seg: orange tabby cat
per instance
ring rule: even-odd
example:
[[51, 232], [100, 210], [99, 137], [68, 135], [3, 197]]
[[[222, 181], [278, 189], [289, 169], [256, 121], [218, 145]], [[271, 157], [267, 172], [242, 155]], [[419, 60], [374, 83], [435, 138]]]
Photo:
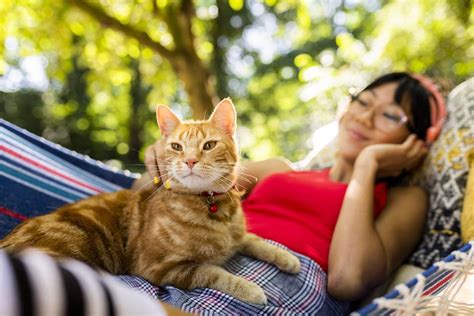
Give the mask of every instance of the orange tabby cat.
[[260, 304], [266, 303], [266, 297], [262, 289], [253, 283], [229, 273], [219, 266], [238, 252], [272, 263], [284, 271], [292, 273], [299, 273], [300, 265], [299, 260], [287, 251], [267, 243], [255, 235], [246, 232], [245, 221], [240, 204], [240, 194], [234, 187], [237, 175], [238, 153], [234, 138], [236, 124], [235, 109], [230, 99], [224, 99], [217, 106], [210, 118], [205, 121], [182, 121], [164, 105], [157, 108], [157, 118], [166, 146], [167, 173], [168, 179], [164, 188], [135, 191], [128, 190], [98, 195], [60, 208], [52, 213], [31, 219], [18, 226], [0, 243], [0, 247], [15, 251], [30, 247], [35, 247], [55, 257], [72, 257], [115, 274], [131, 273], [139, 275], [157, 285], [169, 284], [185, 289], [208, 287], [222, 291], [246, 302]]

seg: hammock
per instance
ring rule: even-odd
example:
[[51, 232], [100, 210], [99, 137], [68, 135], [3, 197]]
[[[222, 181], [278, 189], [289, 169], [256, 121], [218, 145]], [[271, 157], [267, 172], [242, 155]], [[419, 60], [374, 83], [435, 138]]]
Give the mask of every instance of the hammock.
[[[394, 290], [387, 294], [383, 297], [375, 299], [372, 303], [352, 314], [353, 315], [368, 315], [372, 316], [393, 315], [414, 315], [420, 313], [425, 313], [432, 312], [438, 315], [474, 315], [474, 241], [471, 241], [458, 250], [453, 252], [441, 261], [436, 263], [428, 269], [423, 272], [418, 274], [408, 282], [404, 284], [397, 285]], [[457, 300], [461, 289], [472, 293], [472, 297], [465, 298], [470, 302]], [[469, 283], [465, 284], [469, 276]]]
[[[114, 169], [92, 159], [61, 147], [1, 119], [0, 120], [0, 195], [0, 239], [16, 225], [27, 218], [44, 214], [66, 203], [94, 194], [113, 191], [130, 187], [138, 175]], [[356, 315], [386, 315], [435, 311], [439, 313], [474, 314], [474, 305], [459, 304], [455, 297], [460, 286], [469, 274], [474, 274], [474, 242], [471, 242], [425, 271], [409, 282], [398, 286], [392, 292], [354, 313]], [[31, 196], [27, 199], [18, 198], [20, 192], [22, 197]]]

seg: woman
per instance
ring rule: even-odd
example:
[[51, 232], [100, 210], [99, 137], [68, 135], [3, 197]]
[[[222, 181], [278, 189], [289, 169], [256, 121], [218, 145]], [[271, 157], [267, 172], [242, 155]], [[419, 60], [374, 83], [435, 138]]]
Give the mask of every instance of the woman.
[[[341, 119], [338, 137], [338, 154], [333, 166], [327, 170], [311, 171], [293, 171], [290, 165], [282, 159], [272, 159], [264, 161], [247, 163], [237, 185], [249, 192], [242, 205], [248, 221], [249, 230], [261, 236], [278, 242], [316, 261], [327, 274], [327, 290], [336, 299], [353, 301], [361, 298], [386, 279], [412, 251], [421, 237], [427, 206], [427, 194], [419, 187], [393, 185], [397, 176], [418, 166], [427, 152], [427, 144], [436, 140], [445, 115], [443, 98], [427, 78], [401, 72], [387, 74], [377, 79], [353, 97], [348, 109]], [[157, 160], [162, 162], [163, 145], [160, 141], [147, 149], [144, 159], [151, 177], [160, 176]], [[249, 184], [248, 177], [255, 177], [256, 181]]]
[[[184, 291], [170, 286], [156, 287], [135, 276], [119, 276], [122, 281], [151, 295], [188, 311], [221, 314], [253, 315], [258, 314], [341, 314], [348, 311], [348, 302], [363, 297], [370, 289], [384, 280], [412, 250], [421, 234], [426, 208], [426, 195], [420, 188], [394, 185], [397, 176], [403, 172], [415, 168], [426, 153], [425, 143], [434, 141], [442, 124], [444, 115], [444, 103], [439, 93], [426, 79], [404, 73], [393, 73], [379, 78], [354, 97], [347, 112], [340, 121], [339, 154], [333, 166], [327, 170], [294, 172], [284, 160], [275, 159], [247, 164], [238, 185], [244, 187], [249, 193], [243, 204], [250, 230], [266, 238], [277, 241], [295, 251], [301, 263], [302, 271], [295, 275], [289, 275], [266, 263], [250, 258], [236, 256], [224, 267], [233, 273], [248, 278], [263, 288], [268, 297], [268, 305], [246, 304], [218, 291], [207, 289]], [[33, 285], [46, 284], [60, 290], [59, 284], [68, 283], [63, 289], [65, 298], [79, 298], [66, 301], [68, 310], [97, 314], [89, 309], [84, 309], [84, 301], [97, 302], [97, 288], [105, 283], [99, 276], [91, 276], [85, 267], [70, 262], [59, 267], [51, 265], [51, 259], [35, 253], [23, 254], [16, 258], [0, 252], [1, 274], [9, 276], [14, 269], [15, 278], [7, 278], [2, 290], [11, 298], [22, 295], [39, 302], [46, 314], [51, 315], [45, 307], [62, 307], [61, 303], [51, 306], [60, 297]], [[13, 211], [28, 209], [23, 202], [44, 206], [61, 205], [65, 203], [66, 193], [58, 194], [52, 199], [49, 191], [22, 185], [18, 191], [18, 182], [12, 182], [7, 201], [14, 206], [12, 212], [5, 208], [1, 210], [19, 219], [21, 214]], [[37, 147], [38, 139], [24, 134], [0, 120], [0, 124], [11, 138], [10, 147], [19, 151], [11, 151], [22, 157], [25, 143], [38, 150], [30, 161], [31, 166], [43, 166], [54, 173], [56, 165], [48, 159], [71, 154], [51, 150], [52, 146]], [[108, 289], [111, 295], [106, 301], [120, 312], [146, 310], [156, 313], [163, 312], [162, 307], [145, 298], [137, 298], [121, 285], [110, 285], [106, 279], [105, 297]], [[159, 141], [146, 151], [146, 165], [151, 176], [160, 175], [157, 163], [164, 148]], [[0, 311], [32, 310], [33, 305], [14, 299], [0, 301]], [[61, 278], [50, 278], [44, 283], [44, 275], [57, 274], [64, 266], [71, 274], [61, 272]], [[88, 304], [106, 314], [105, 304]], [[96, 182], [97, 178], [93, 171], [93, 180], [85, 176], [83, 183]], [[257, 178], [256, 183], [248, 184], [248, 174]], [[64, 161], [64, 170], [74, 168], [71, 163]], [[46, 273], [36, 273], [42, 269], [52, 270]], [[30, 174], [39, 172], [31, 167]], [[18, 173], [16, 179], [25, 175]]]

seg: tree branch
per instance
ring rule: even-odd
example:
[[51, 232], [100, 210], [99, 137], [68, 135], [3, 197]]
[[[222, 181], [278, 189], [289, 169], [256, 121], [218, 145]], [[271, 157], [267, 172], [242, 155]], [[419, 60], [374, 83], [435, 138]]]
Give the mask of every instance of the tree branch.
[[194, 41], [195, 37], [192, 31], [192, 20], [195, 14], [195, 8], [192, 0], [183, 0], [181, 4], [181, 14], [179, 15], [180, 19], [180, 22], [185, 39], [185, 43], [189, 45], [188, 49], [195, 51], [194, 45]]
[[157, 3], [156, 0], [151, 0], [152, 4], [153, 11], [152, 9], [153, 14], [157, 17], [161, 17], [161, 15], [160, 8], [159, 8]]
[[100, 8], [83, 0], [67, 0], [67, 2], [85, 12], [102, 24], [119, 31], [123, 33], [128, 36], [137, 40], [142, 44], [150, 48], [162, 56], [162, 57], [171, 61], [173, 58], [173, 52], [168, 49], [162, 45], [158, 42], [154, 40], [145, 32], [137, 29], [130, 25], [124, 24], [117, 19], [109, 15], [104, 11]]
[[194, 5], [192, 1], [186, 0], [176, 1], [164, 7], [165, 12], [162, 16], [163, 21], [166, 23], [168, 29], [174, 40], [175, 47], [177, 52], [185, 52], [188, 54], [195, 54], [194, 39], [195, 41], [194, 35], [192, 32], [192, 18], [194, 15]]

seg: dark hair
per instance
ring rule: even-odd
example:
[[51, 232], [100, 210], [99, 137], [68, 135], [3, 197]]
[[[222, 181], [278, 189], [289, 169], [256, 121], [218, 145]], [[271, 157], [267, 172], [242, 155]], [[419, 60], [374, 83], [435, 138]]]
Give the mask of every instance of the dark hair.
[[363, 91], [370, 90], [388, 83], [396, 82], [398, 85], [395, 92], [394, 101], [401, 106], [407, 104], [412, 116], [413, 122], [408, 124], [409, 130], [417, 135], [417, 137], [423, 140], [426, 138], [426, 131], [431, 125], [430, 92], [424, 88], [418, 80], [412, 77], [409, 73], [403, 72], [392, 72], [379, 77], [362, 90]]

